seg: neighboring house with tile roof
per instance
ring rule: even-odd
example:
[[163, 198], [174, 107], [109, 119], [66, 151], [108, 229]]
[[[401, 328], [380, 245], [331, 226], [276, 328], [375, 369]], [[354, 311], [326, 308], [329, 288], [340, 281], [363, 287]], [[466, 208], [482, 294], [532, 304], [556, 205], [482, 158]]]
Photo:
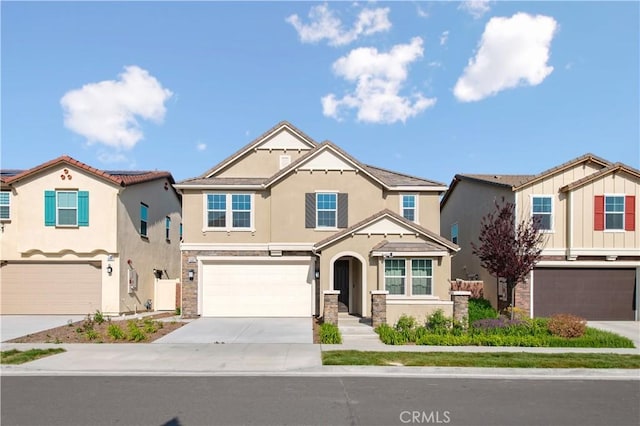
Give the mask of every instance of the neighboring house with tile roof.
[[339, 291], [339, 305], [344, 311], [370, 318], [372, 291], [387, 291], [387, 321], [393, 324], [402, 313], [410, 313], [423, 319], [438, 308], [451, 315], [453, 306], [449, 296], [450, 260], [459, 247], [440, 236], [439, 199], [446, 189], [444, 184], [363, 164], [330, 141], [318, 143], [291, 124], [283, 121], [202, 175], [176, 184], [183, 197], [184, 240], [181, 246], [183, 267], [183, 316], [302, 316], [323, 315], [324, 291]]
[[98, 310], [110, 314], [145, 310], [147, 299], [154, 303], [154, 283], [157, 278], [178, 279], [180, 271], [181, 196], [173, 187], [174, 179], [168, 171], [109, 171], [97, 169], [67, 156], [62, 156], [27, 170], [2, 170], [0, 194], [1, 256], [0, 279], [2, 283], [0, 314], [90, 314]]
[[516, 305], [535, 317], [548, 316], [554, 313], [573, 313], [592, 320], [638, 320], [638, 283], [640, 279], [640, 244], [639, 219], [637, 214], [640, 192], [640, 171], [621, 163], [613, 163], [591, 154], [587, 154], [536, 175], [493, 175], [457, 174], [441, 202], [441, 234], [455, 241], [462, 249], [452, 261], [452, 277], [461, 279], [478, 278], [485, 282], [485, 296], [496, 306], [505, 306], [504, 293], [496, 278], [480, 267], [480, 260], [472, 254], [471, 242], [478, 243], [481, 218], [495, 208], [495, 202], [504, 199], [515, 204], [517, 220], [534, 216], [540, 217], [545, 241], [541, 260], [535, 267], [526, 283], [519, 284], [516, 290]]

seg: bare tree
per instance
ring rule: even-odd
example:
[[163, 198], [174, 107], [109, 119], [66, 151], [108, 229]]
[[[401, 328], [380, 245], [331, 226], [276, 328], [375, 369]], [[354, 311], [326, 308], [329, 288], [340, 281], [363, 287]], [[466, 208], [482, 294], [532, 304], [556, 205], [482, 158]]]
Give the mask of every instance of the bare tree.
[[[480, 258], [481, 266], [498, 278], [502, 278], [506, 281], [507, 289], [507, 299], [511, 307], [515, 305], [516, 285], [525, 279], [540, 258], [542, 249], [543, 235], [540, 231], [538, 221], [530, 217], [516, 222], [515, 211], [515, 205], [510, 202], [505, 202], [504, 197], [501, 203], [495, 201], [495, 211], [489, 213], [482, 218], [478, 245], [471, 243], [473, 254]], [[513, 309], [511, 316], [513, 320]]]

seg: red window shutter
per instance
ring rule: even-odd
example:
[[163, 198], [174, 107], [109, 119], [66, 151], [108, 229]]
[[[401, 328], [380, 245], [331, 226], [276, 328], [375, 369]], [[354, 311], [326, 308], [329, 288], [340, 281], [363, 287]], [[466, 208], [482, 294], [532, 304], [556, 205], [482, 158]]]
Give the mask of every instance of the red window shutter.
[[605, 217], [604, 208], [604, 196], [594, 196], [594, 230], [599, 231], [604, 230]]
[[625, 231], [635, 231], [635, 196], [625, 196]]

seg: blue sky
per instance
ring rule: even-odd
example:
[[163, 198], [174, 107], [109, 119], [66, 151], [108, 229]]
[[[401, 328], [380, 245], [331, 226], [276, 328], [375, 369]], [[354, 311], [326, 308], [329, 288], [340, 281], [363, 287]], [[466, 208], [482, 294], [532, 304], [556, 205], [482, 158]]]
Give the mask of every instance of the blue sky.
[[1, 168], [28, 168], [65, 154], [101, 169], [169, 169], [177, 180], [196, 177], [280, 121], [287, 120], [318, 141], [331, 140], [363, 162], [447, 183], [458, 173], [534, 174], [588, 152], [640, 169], [640, 23], [639, 2], [193, 2], [2, 2], [1, 6]]

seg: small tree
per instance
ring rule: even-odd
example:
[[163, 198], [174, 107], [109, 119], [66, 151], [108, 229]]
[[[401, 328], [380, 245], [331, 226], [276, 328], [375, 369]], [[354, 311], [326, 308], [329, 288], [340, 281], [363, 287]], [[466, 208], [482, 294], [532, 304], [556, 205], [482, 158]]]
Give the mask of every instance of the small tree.
[[[541, 256], [543, 234], [539, 231], [538, 221], [533, 218], [528, 218], [516, 223], [515, 212], [515, 205], [509, 202], [505, 202], [504, 197], [501, 203], [495, 202], [495, 211], [489, 213], [482, 218], [478, 245], [471, 243], [473, 254], [480, 258], [481, 266], [497, 277], [505, 279], [507, 287], [507, 299], [510, 306], [515, 306], [515, 292], [517, 284], [526, 278]], [[513, 316], [513, 309], [510, 314]]]

